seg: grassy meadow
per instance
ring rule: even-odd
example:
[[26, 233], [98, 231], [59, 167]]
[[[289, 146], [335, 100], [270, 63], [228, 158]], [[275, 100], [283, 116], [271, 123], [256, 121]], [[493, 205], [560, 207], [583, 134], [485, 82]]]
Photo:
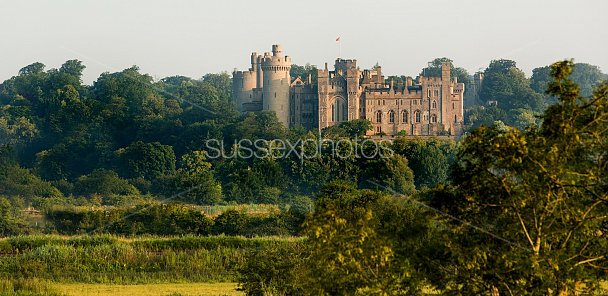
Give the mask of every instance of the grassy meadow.
[[237, 284], [233, 283], [174, 283], [156, 284], [134, 285], [93, 284], [69, 283], [56, 283], [50, 285], [54, 290], [61, 294], [69, 296], [105, 295], [122, 296], [182, 295], [222, 295], [231, 296], [244, 295], [244, 293], [237, 291]]
[[237, 271], [243, 262], [247, 251], [273, 245], [295, 243], [302, 239], [278, 237], [250, 238], [230, 236], [137, 237], [129, 238], [107, 235], [64, 236], [54, 235], [28, 235], [0, 239], [0, 295], [243, 295], [236, 291]]

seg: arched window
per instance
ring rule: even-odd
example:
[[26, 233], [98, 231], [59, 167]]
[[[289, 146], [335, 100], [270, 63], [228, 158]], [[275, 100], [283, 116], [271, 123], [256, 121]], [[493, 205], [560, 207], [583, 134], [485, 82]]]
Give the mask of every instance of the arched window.
[[403, 112], [402, 110], [402, 122], [404, 123], [408, 123], [408, 113], [405, 109]]
[[376, 121], [377, 123], [381, 123], [382, 121], [382, 113], [381, 111], [377, 111], [376, 114]]
[[391, 110], [389, 113], [389, 123], [394, 123], [395, 121], [395, 116], [394, 111]]
[[433, 100], [432, 103], [432, 109], [436, 109], [437, 108], [437, 104], [436, 100]]
[[433, 114], [432, 116], [431, 114], [431, 123], [437, 123], [437, 115]]
[[416, 123], [420, 123], [421, 121], [421, 115], [419, 110], [415, 111], [415, 121]]
[[334, 122], [343, 122], [348, 120], [348, 116], [347, 103], [345, 99], [341, 97], [336, 97], [334, 101], [331, 106], [331, 121]]

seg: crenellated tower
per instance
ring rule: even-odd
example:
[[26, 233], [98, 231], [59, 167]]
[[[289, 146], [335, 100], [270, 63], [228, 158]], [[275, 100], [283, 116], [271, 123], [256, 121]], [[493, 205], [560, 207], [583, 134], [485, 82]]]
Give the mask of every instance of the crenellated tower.
[[262, 90], [263, 106], [263, 110], [275, 112], [280, 122], [289, 127], [289, 96], [291, 80], [290, 78], [291, 58], [282, 54], [282, 47], [279, 45], [272, 45], [272, 55], [266, 53], [261, 61], [261, 67], [263, 74], [263, 85]]

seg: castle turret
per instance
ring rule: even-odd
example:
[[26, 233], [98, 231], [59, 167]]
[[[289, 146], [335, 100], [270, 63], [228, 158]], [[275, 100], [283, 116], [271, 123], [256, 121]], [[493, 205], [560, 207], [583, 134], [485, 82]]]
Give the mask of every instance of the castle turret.
[[290, 78], [291, 58], [287, 56], [282, 56], [282, 47], [279, 45], [272, 45], [272, 56], [267, 52], [261, 61], [261, 67], [263, 74], [263, 110], [274, 111], [280, 121], [287, 126], [289, 125], [289, 102]]
[[243, 112], [243, 104], [251, 103], [253, 99], [253, 90], [256, 85], [256, 81], [257, 77], [256, 72], [252, 71], [234, 71], [233, 74], [232, 97], [234, 106], [241, 112]]

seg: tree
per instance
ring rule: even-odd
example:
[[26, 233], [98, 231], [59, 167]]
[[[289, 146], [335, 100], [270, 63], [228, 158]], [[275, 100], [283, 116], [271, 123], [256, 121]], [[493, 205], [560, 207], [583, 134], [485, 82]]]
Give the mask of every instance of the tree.
[[388, 269], [393, 255], [393, 250], [388, 242], [378, 236], [374, 227], [374, 215], [370, 205], [379, 200], [380, 194], [369, 191], [357, 191], [354, 186], [347, 183], [336, 182], [331, 184], [322, 191], [317, 202], [315, 213], [307, 220], [305, 233], [308, 238], [307, 244], [310, 250], [307, 260], [308, 269], [307, 276], [304, 280], [306, 289], [310, 295], [351, 295], [365, 291], [386, 291], [387, 286], [383, 276]]
[[295, 78], [300, 77], [303, 81], [307, 81], [309, 74], [311, 77], [311, 81], [312, 85], [316, 90], [318, 78], [318, 70], [316, 66], [307, 63], [305, 66], [295, 65], [297, 64], [292, 64], [290, 71], [290, 75], [292, 79]]
[[126, 180], [120, 178], [116, 172], [109, 170], [101, 169], [97, 169], [90, 174], [78, 177], [74, 185], [76, 194], [85, 195], [89, 196], [94, 194], [109, 195], [136, 195], [141, 193], [137, 189]]
[[11, 209], [12, 205], [8, 199], [0, 195], [0, 237], [3, 237], [15, 235], [23, 233], [26, 228], [25, 223], [11, 213]]
[[608, 221], [608, 169], [608, 129], [608, 84], [599, 85], [591, 98], [581, 98], [578, 86], [569, 79], [574, 64], [569, 60], [551, 65], [552, 82], [548, 86], [548, 94], [557, 98], [557, 103], [544, 111], [541, 127], [522, 131], [509, 127], [481, 127], [468, 136], [462, 144], [454, 174], [455, 188], [439, 195], [450, 198], [435, 198], [434, 206], [486, 230], [472, 229], [460, 224], [451, 224], [453, 242], [448, 243], [453, 261], [444, 264], [456, 272], [447, 272], [444, 281], [448, 295], [477, 294], [496, 289], [507, 295], [572, 295], [597, 291], [600, 280], [605, 279], [608, 268], [606, 229]]
[[151, 143], [145, 143], [141, 141], [137, 141], [123, 149], [119, 149], [117, 153], [120, 163], [121, 173], [128, 178], [135, 178], [142, 177], [150, 180], [165, 175], [170, 175], [174, 173], [176, 160], [175, 155], [171, 146], [161, 144], [157, 142]]
[[[608, 74], [605, 74], [600, 71], [599, 67], [584, 63], [575, 63], [570, 79], [579, 86], [581, 95], [585, 97], [591, 96], [593, 93], [593, 89], [602, 82], [608, 80]], [[533, 74], [531, 78], [531, 86], [537, 93], [545, 93], [547, 86], [552, 80], [552, 78], [550, 74], [551, 70], [550, 66], [546, 66], [533, 69]]]
[[414, 175], [408, 164], [408, 160], [403, 156], [398, 154], [394, 154], [388, 157], [378, 157], [371, 159], [365, 159], [361, 165], [362, 169], [361, 177], [359, 179], [361, 189], [362, 188], [376, 188], [378, 184], [383, 187], [389, 188], [394, 191], [408, 196], [415, 193]]
[[211, 73], [207, 74], [202, 77], [202, 81], [210, 84], [215, 87], [218, 92], [221, 99], [226, 102], [230, 102], [232, 94], [232, 79], [230, 75], [226, 72], [220, 72], [222, 73], [215, 74]]
[[502, 59], [500, 60], [493, 60], [484, 72], [484, 78], [480, 93], [480, 99], [486, 103], [493, 101], [497, 102], [498, 107], [506, 111], [517, 108], [526, 108], [535, 111], [541, 111], [545, 108], [544, 97], [530, 88], [530, 82], [522, 71], [516, 67], [515, 61]]
[[429, 140], [414, 140], [401, 138], [394, 141], [392, 147], [395, 153], [402, 155], [407, 159], [408, 166], [412, 169], [416, 186], [417, 188], [428, 187], [433, 187], [439, 184], [447, 184], [451, 182], [449, 175], [451, 166], [455, 160], [456, 148], [455, 143], [433, 139]]
[[216, 181], [213, 171], [211, 169], [212, 164], [206, 161], [204, 152], [200, 151], [193, 151], [181, 157], [181, 166], [177, 171], [175, 175], [164, 178], [165, 186], [162, 193], [167, 197], [178, 195], [176, 199], [192, 203], [210, 205], [220, 202], [222, 198], [222, 189], [220, 183]]
[[437, 58], [430, 62], [428, 67], [426, 67], [422, 70], [421, 75], [428, 77], [441, 77], [441, 71], [442, 63], [446, 62], [450, 63], [450, 74], [451, 78], [457, 78], [458, 83], [463, 83], [467, 86], [470, 82], [470, 76], [465, 68], [455, 67], [452, 60], [443, 56], [442, 58]]
[[370, 121], [366, 119], [355, 119], [357, 120], [348, 121], [340, 123], [340, 124], [325, 128], [322, 132], [323, 136], [328, 137], [347, 137], [352, 139], [356, 138], [363, 138], [368, 131], [372, 130], [372, 125]]

